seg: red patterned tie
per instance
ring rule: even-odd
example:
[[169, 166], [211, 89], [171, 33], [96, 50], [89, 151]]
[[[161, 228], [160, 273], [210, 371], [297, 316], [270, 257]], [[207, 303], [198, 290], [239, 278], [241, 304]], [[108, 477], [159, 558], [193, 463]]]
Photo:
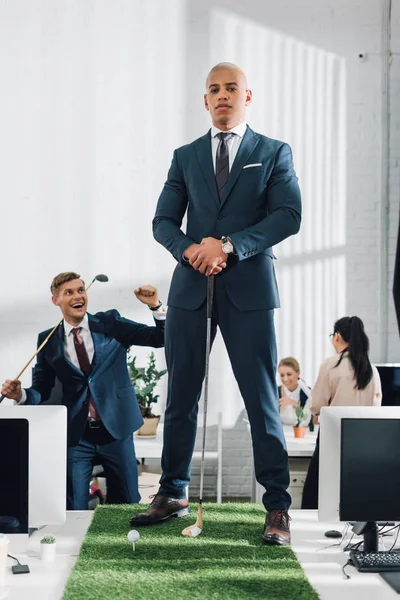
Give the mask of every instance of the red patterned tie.
[[[78, 360], [81, 370], [86, 374], [84, 375], [89, 375], [91, 371], [91, 366], [87, 352], [83, 341], [80, 335], [81, 327], [78, 327], [71, 330], [74, 340], [74, 344]], [[100, 421], [100, 418], [96, 409], [92, 396], [90, 396], [89, 401], [89, 413], [90, 419], [94, 419], [96, 421]]]

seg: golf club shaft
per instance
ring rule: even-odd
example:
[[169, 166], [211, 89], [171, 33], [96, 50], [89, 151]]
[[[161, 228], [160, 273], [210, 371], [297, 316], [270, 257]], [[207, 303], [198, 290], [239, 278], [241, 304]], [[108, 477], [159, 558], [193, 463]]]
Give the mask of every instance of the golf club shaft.
[[[13, 381], [19, 380], [20, 377], [36, 356], [46, 344], [50, 338], [62, 322], [63, 320], [62, 318], [60, 321], [53, 329], [47, 337], [37, 349], [35, 352], [23, 368], [17, 375], [14, 379]], [[4, 400], [5, 396], [1, 394], [0, 399], [0, 403]]]
[[200, 486], [200, 498], [199, 503], [202, 504], [203, 498], [203, 493], [205, 453], [206, 433], [207, 414], [208, 402], [209, 365], [211, 346], [211, 329], [212, 313], [214, 289], [214, 275], [210, 275], [208, 278], [207, 287], [207, 322], [206, 345], [205, 375], [204, 392], [203, 432], [202, 441], [201, 463]]
[[[63, 319], [62, 318], [59, 322], [53, 329], [32, 356], [22, 369], [14, 379], [13, 381], [19, 380], [19, 379], [26, 369], [37, 355], [47, 343], [48, 341], [60, 325], [62, 323]], [[86, 289], [86, 293], [88, 289], [89, 289], [96, 279], [95, 277]], [[5, 399], [5, 395], [1, 395], [0, 398], [0, 403]]]

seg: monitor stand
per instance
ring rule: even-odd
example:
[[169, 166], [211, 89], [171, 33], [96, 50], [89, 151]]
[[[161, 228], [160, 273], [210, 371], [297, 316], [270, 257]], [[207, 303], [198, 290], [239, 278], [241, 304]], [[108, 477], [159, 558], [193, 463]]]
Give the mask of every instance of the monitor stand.
[[378, 530], [377, 523], [373, 521], [367, 522], [356, 522], [352, 529], [355, 534], [359, 535], [363, 535], [364, 539], [362, 549], [363, 552], [378, 552]]

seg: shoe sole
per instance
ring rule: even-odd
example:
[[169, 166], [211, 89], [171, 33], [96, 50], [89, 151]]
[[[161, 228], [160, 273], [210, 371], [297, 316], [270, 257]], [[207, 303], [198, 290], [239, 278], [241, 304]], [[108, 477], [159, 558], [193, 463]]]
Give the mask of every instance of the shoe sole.
[[284, 539], [280, 537], [273, 534], [269, 536], [262, 536], [262, 542], [264, 545], [279, 546], [283, 546], [290, 545], [291, 541], [290, 538], [288, 541], [282, 540]]
[[134, 518], [130, 520], [130, 525], [135, 526], [149, 526], [159, 524], [164, 522], [170, 518], [175, 518], [173, 517], [179, 518], [190, 514], [190, 509], [191, 508], [187, 507], [169, 515], [161, 519], [155, 520], [146, 520], [148, 521], [141, 520], [135, 521]]

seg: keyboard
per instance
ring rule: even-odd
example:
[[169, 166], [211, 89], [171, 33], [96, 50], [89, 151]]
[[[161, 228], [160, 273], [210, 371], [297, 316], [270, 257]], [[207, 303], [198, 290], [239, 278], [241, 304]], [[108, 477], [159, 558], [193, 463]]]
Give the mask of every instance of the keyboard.
[[400, 552], [398, 551], [364, 552], [355, 550], [350, 550], [350, 558], [355, 567], [361, 572], [377, 572], [400, 571]]

